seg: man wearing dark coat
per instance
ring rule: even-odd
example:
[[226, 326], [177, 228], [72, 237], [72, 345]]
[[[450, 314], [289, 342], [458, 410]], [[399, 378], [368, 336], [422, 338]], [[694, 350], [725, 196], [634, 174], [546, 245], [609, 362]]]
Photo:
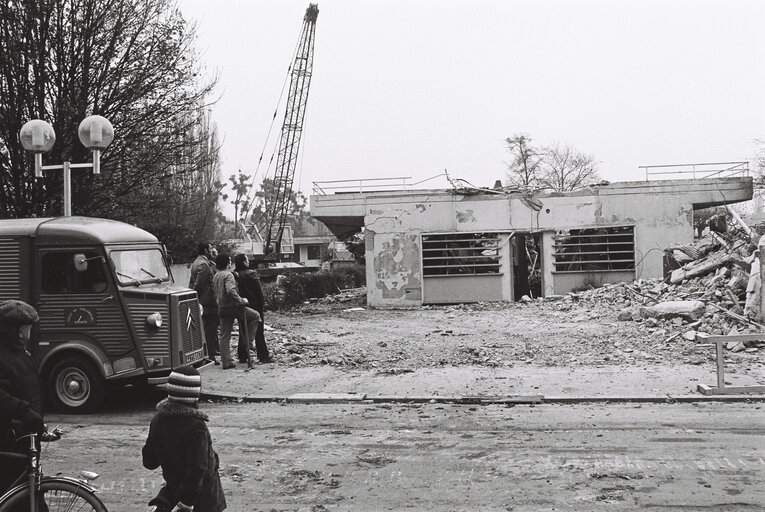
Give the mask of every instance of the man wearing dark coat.
[[216, 271], [214, 261], [217, 255], [217, 250], [214, 245], [208, 242], [202, 242], [197, 247], [198, 256], [192, 264], [190, 271], [189, 287], [197, 291], [199, 303], [202, 307], [202, 324], [208, 349], [209, 356], [215, 360], [215, 364], [219, 364], [218, 358], [220, 351], [218, 340], [218, 330], [219, 324], [218, 309], [213, 288], [213, 277]]
[[[30, 304], [17, 300], [0, 301], [0, 451], [10, 451], [14, 449], [12, 435], [14, 427], [17, 433], [43, 433], [44, 427], [41, 393], [37, 369], [27, 347], [30, 340], [33, 325], [39, 321], [38, 313]], [[7, 457], [8, 460], [0, 459], [0, 495], [4, 492], [17, 477], [21, 475], [25, 467], [24, 459]]]
[[[264, 334], [264, 314], [265, 302], [260, 279], [256, 271], [249, 268], [249, 261], [246, 255], [241, 253], [236, 255], [234, 259], [235, 271], [234, 273], [237, 278], [237, 285], [240, 296], [247, 299], [250, 307], [259, 313], [260, 319], [255, 337], [255, 346], [257, 357], [261, 363], [269, 363], [273, 362], [273, 358], [270, 354], [266, 342]], [[238, 355], [241, 362], [246, 362], [249, 348], [240, 342], [239, 346]]]
[[149, 504], [158, 506], [158, 511], [178, 512], [195, 510], [199, 512], [219, 512], [226, 509], [226, 502], [219, 474], [219, 459], [213, 448], [210, 434], [206, 424], [209, 417], [198, 409], [197, 404], [201, 389], [201, 377], [197, 370], [189, 365], [172, 370], [167, 383], [168, 398], [157, 404], [156, 412], [151, 422], [148, 437], [142, 450], [143, 466], [151, 470], [161, 467], [166, 485]]

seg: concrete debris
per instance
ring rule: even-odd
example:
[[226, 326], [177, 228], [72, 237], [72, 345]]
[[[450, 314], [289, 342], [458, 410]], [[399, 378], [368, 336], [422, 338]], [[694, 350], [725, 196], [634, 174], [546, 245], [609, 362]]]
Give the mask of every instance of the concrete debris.
[[732, 348], [729, 348], [730, 351], [735, 352], [740, 352], [745, 350], [746, 348], [743, 343], [744, 342], [738, 341], [740, 342], [736, 342]]
[[[653, 335], [665, 337], [665, 342], [675, 339], [693, 341], [697, 332], [718, 335], [762, 333], [765, 340], [765, 326], [759, 317], [759, 261], [756, 246], [751, 240], [750, 231], [734, 226], [726, 231], [709, 234], [691, 244], [676, 245], [665, 250], [666, 260], [670, 269], [665, 280], [637, 280], [631, 283], [616, 283], [585, 291], [568, 293], [567, 300], [580, 306], [586, 305], [592, 309], [611, 306], [620, 322], [641, 322]], [[744, 344], [734, 343], [728, 350], [743, 351], [747, 348]]]
[[732, 263], [736, 255], [739, 251], [745, 247], [745, 242], [741, 241], [737, 241], [731, 249], [730, 252], [726, 250], [717, 251], [702, 259], [690, 262], [672, 272], [670, 279], [670, 284], [677, 284], [682, 282], [687, 279], [698, 276], [705, 275], [724, 266]]
[[645, 318], [652, 318], [671, 319], [677, 317], [691, 321], [697, 320], [703, 316], [706, 308], [703, 302], [696, 300], [684, 300], [682, 301], [671, 301], [659, 303], [654, 306], [645, 306], [640, 308], [641, 315]]

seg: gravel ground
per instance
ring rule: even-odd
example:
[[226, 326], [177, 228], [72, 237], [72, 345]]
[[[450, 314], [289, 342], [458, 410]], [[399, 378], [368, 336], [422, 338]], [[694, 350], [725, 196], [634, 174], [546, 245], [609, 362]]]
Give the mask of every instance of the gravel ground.
[[[615, 287], [527, 302], [462, 304], [449, 306], [425, 306], [408, 309], [371, 309], [366, 307], [366, 291], [362, 289], [336, 296], [311, 301], [293, 310], [266, 313], [267, 341], [280, 363], [298, 366], [329, 365], [394, 373], [428, 367], [474, 365], [506, 367], [527, 362], [545, 366], [648, 364], [700, 364], [714, 360], [714, 349], [695, 346], [697, 342], [685, 338], [682, 334], [697, 328], [699, 324], [677, 318], [669, 320], [643, 319], [619, 321], [619, 314], [630, 308], [636, 311], [639, 301]], [[764, 351], [756, 343], [741, 352], [726, 352], [726, 368], [743, 370], [765, 364]], [[742, 325], [740, 332], [755, 332], [754, 328]], [[715, 312], [710, 309], [704, 320], [710, 321]]]

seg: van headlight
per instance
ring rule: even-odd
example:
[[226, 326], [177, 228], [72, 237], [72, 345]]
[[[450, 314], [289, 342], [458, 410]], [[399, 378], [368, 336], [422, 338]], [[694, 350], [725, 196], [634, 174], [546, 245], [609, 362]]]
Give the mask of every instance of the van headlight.
[[149, 315], [146, 319], [146, 323], [151, 326], [158, 328], [162, 326], [163, 320], [161, 313], [156, 312]]

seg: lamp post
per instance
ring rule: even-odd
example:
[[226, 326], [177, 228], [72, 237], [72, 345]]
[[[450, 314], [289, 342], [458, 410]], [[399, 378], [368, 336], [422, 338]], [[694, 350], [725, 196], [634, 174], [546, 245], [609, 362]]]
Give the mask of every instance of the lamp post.
[[34, 153], [35, 178], [42, 177], [44, 170], [62, 170], [64, 186], [64, 216], [71, 216], [71, 168], [92, 168], [94, 174], [100, 174], [100, 152], [107, 147], [113, 141], [114, 133], [112, 125], [106, 118], [96, 115], [91, 115], [83, 120], [78, 127], [78, 136], [82, 144], [93, 151], [93, 162], [74, 164], [66, 161], [59, 165], [42, 166], [42, 153], [49, 151], [55, 143], [55, 133], [53, 127], [47, 122], [40, 120], [32, 120], [24, 124], [19, 133], [19, 139], [25, 150]]

